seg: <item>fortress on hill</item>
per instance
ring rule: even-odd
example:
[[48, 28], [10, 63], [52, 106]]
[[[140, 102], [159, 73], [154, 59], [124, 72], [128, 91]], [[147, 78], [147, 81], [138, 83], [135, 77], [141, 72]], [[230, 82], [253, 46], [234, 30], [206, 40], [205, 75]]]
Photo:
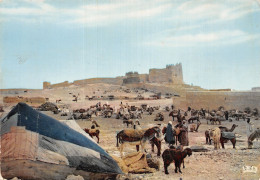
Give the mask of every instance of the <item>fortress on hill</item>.
[[175, 64], [177, 65], [167, 65], [166, 68], [160, 69], [151, 69], [149, 70], [149, 74], [140, 74], [137, 72], [128, 72], [124, 75], [126, 76], [121, 76], [113, 78], [94, 78], [79, 80], [75, 80], [74, 82], [70, 83], [67, 81], [60, 83], [54, 84], [49, 83], [51, 82], [43, 82], [43, 89], [57, 88], [60, 87], [67, 87], [71, 85], [77, 85], [77, 86], [89, 84], [101, 83], [105, 83], [117, 85], [137, 84], [144, 83], [159, 83], [179, 85], [184, 84], [183, 79], [182, 64], [180, 63]]
[[68, 87], [71, 85], [80, 86], [84, 86], [90, 84], [103, 83], [115, 85], [123, 85], [129, 88], [144, 88], [156, 93], [160, 93], [165, 95], [170, 94], [174, 95], [172, 98], [173, 104], [179, 107], [184, 109], [189, 106], [198, 109], [202, 107], [208, 109], [216, 109], [220, 106], [226, 106], [224, 107], [230, 109], [234, 108], [242, 110], [246, 107], [256, 108], [260, 109], [260, 94], [259, 87], [252, 88], [252, 91], [231, 91], [231, 89], [219, 89], [209, 90], [203, 89], [198, 86], [192, 86], [184, 83], [183, 78], [182, 63], [178, 63], [174, 65], [168, 65], [162, 69], [149, 69], [149, 74], [140, 74], [137, 72], [127, 72], [125, 76], [121, 76], [113, 78], [94, 78], [79, 80], [75, 80], [74, 82], [70, 83], [67, 81], [61, 83], [53, 84], [49, 82], [43, 82], [43, 89], [50, 89], [62, 87]]

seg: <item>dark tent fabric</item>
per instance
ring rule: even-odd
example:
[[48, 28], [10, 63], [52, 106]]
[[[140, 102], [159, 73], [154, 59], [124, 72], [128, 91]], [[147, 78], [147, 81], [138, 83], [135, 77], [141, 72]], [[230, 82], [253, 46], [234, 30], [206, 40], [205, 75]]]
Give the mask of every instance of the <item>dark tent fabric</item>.
[[[66, 142], [65, 144], [71, 143], [73, 147], [76, 145], [82, 147], [90, 149], [100, 154], [100, 158], [93, 158], [84, 157], [77, 155], [73, 158], [73, 155], [66, 156], [66, 152], [62, 153], [67, 157], [70, 162], [70, 166], [73, 166], [79, 169], [91, 172], [95, 172], [110, 173], [120, 174], [122, 173], [116, 162], [98, 145], [80, 133], [72, 129], [68, 126], [50, 117], [35, 110], [26, 104], [24, 103], [18, 103], [1, 121], [1, 135], [2, 135], [10, 131], [11, 126], [24, 126], [27, 130], [38, 133], [42, 137], [40, 141], [40, 145], [44, 148], [52, 151], [57, 153], [58, 150], [54, 148], [55, 141], [60, 142]], [[47, 148], [47, 144], [47, 140], [50, 142]], [[56, 147], [61, 147], [60, 145]], [[65, 145], [62, 146], [65, 147]]]

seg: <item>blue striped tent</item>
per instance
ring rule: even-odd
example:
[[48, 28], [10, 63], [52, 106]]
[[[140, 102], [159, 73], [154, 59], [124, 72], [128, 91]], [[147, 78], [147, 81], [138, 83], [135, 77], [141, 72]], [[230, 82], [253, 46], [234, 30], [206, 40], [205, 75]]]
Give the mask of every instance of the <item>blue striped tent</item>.
[[[37, 171], [37, 164], [35, 165], [35, 162], [39, 163], [50, 164], [49, 172], [57, 166], [63, 166], [70, 169], [66, 173], [78, 174], [74, 172], [81, 172], [81, 174], [87, 173], [88, 177], [100, 174], [109, 176], [114, 175], [121, 174], [122, 172], [117, 164], [108, 153], [92, 140], [80, 133], [74, 130], [65, 124], [36, 110], [24, 103], [18, 103], [5, 117], [1, 119], [1, 132], [2, 144], [1, 148], [2, 154], [2, 174], [4, 178], [12, 178], [4, 169], [10, 162], [16, 160], [17, 164], [22, 160], [26, 160], [26, 158], [36, 166], [35, 168]], [[43, 173], [38, 176], [44, 176], [39, 179], [49, 178], [54, 179], [63, 179], [67, 174], [62, 170], [58, 176], [55, 173], [47, 175]], [[16, 176], [25, 179], [25, 176], [18, 173]], [[28, 177], [28, 179], [36, 179], [35, 174]], [[27, 135], [20, 133], [22, 132], [27, 132]], [[24, 127], [24, 131], [18, 129]], [[36, 153], [31, 152], [34, 148]], [[59, 170], [54, 171], [59, 173]], [[20, 138], [22, 140], [16, 140]]]

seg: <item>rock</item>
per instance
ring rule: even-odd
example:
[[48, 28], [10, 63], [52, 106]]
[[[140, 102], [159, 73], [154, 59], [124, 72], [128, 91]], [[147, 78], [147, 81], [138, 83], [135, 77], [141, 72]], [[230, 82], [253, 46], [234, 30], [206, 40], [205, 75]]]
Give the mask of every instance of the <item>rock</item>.
[[193, 146], [189, 147], [191, 148], [193, 152], [208, 152], [209, 150], [203, 146]]
[[161, 169], [160, 168], [160, 164], [159, 160], [152, 158], [153, 157], [149, 154], [147, 154], [146, 157], [148, 166], [151, 168], [153, 168], [157, 170]]
[[58, 114], [59, 113], [58, 108], [55, 104], [48, 102], [45, 103], [38, 107], [40, 108], [37, 108], [41, 111], [51, 111], [55, 113], [56, 114]]

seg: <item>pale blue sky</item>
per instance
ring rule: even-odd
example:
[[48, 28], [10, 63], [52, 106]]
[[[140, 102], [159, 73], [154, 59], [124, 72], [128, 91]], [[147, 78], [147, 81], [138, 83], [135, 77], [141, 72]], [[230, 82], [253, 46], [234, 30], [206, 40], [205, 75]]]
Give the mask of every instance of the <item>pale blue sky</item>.
[[193, 0], [189, 1], [165, 0], [115, 0], [111, 1], [51, 0], [1, 0], [0, 5], [0, 31], [1, 75], [0, 84], [1, 88], [42, 88], [42, 81], [48, 81], [55, 83], [97, 77], [109, 77], [122, 76], [129, 71], [137, 71], [141, 73], [148, 73], [150, 68], [163, 68], [168, 64], [183, 63], [184, 82], [210, 89], [221, 88], [229, 88], [239, 90], [248, 90], [256, 86], [260, 86], [260, 0]]

